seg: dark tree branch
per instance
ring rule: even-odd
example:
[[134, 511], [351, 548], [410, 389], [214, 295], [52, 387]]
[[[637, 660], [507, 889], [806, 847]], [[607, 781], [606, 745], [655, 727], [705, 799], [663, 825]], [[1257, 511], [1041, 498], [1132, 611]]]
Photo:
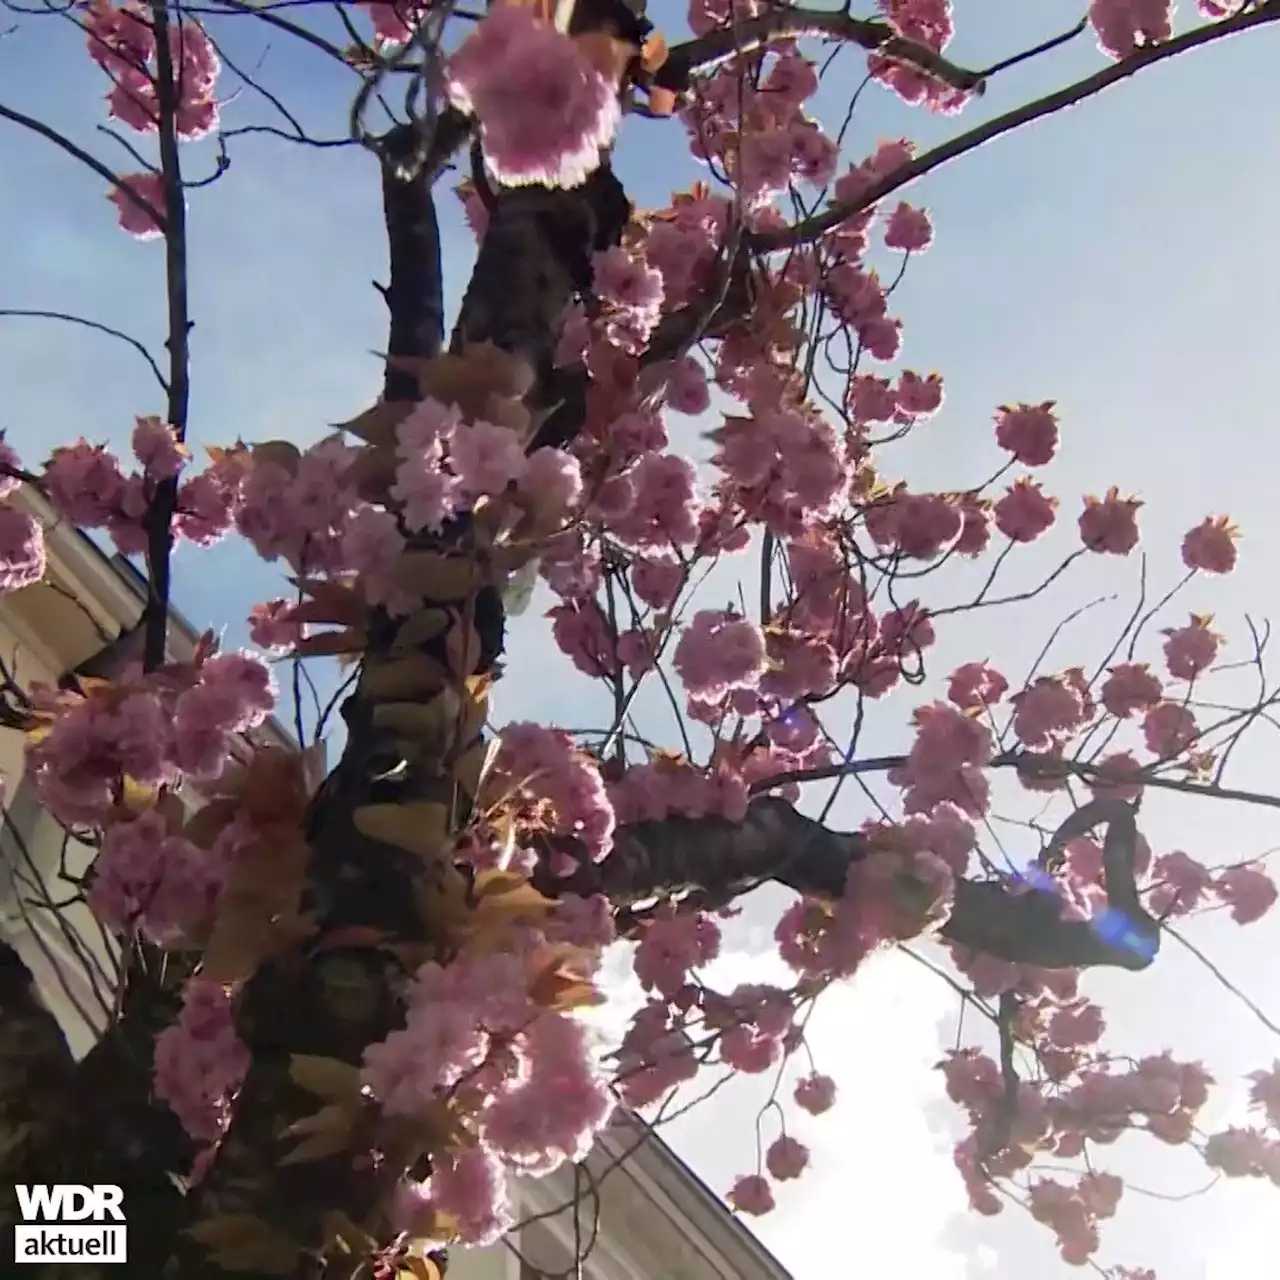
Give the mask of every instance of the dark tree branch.
[[[1180, 793], [1188, 796], [1245, 803], [1268, 808], [1280, 808], [1280, 796], [1160, 774], [1149, 768], [1124, 779], [1140, 787]], [[783, 772], [760, 779], [751, 788], [752, 794], [762, 794], [786, 783], [800, 784], [874, 773], [883, 773], [907, 764], [906, 755], [893, 755], [861, 758], [832, 765]], [[989, 768], [1013, 769], [1029, 778], [1077, 777], [1088, 783], [1109, 781], [1107, 769], [1083, 760], [1059, 759], [1047, 760], [1033, 752], [1016, 750], [1000, 753], [989, 762]]]
[[854, 44], [867, 51], [909, 66], [963, 92], [982, 92], [985, 74], [961, 67], [919, 42], [901, 37], [885, 22], [854, 18], [846, 12], [782, 6], [758, 17], [716, 29], [703, 36], [673, 47], [662, 66], [654, 73], [653, 84], [678, 94], [687, 91], [694, 77], [734, 57], [753, 53], [775, 40], [811, 35]]
[[493, 342], [509, 354], [526, 360], [544, 382], [554, 376], [552, 358], [567, 307], [576, 296], [591, 289], [591, 254], [619, 242], [632, 208], [611, 167], [605, 162], [580, 186], [569, 190], [530, 186], [503, 190], [497, 196], [452, 339], [453, 350], [472, 343]]
[[825, 210], [789, 227], [751, 234], [746, 243], [757, 254], [778, 251], [813, 242], [836, 227], [928, 173], [1004, 135], [1092, 97], [1149, 67], [1206, 45], [1280, 20], [1280, 0], [1267, 0], [1225, 19], [1209, 22], [1162, 43], [1145, 46], [1129, 58], [1115, 62], [1088, 77], [984, 123], [917, 157], [852, 201], [833, 201]]
[[282, 17], [268, 9], [264, 9], [245, 0], [220, 0], [221, 5], [225, 8], [257, 19], [307, 44], [358, 75], [358, 70], [338, 46], [318, 35], [306, 27]]
[[[189, 407], [189, 332], [191, 326], [188, 303], [186, 211], [177, 133], [179, 98], [178, 74], [170, 42], [171, 18], [166, 0], [154, 0], [151, 11], [156, 43], [156, 82], [159, 113], [158, 135], [165, 204], [164, 228], [168, 335], [166, 345], [169, 354], [167, 420], [180, 442], [185, 439]], [[145, 616], [144, 668], [153, 670], [165, 663], [168, 638], [168, 616], [171, 592], [172, 520], [177, 505], [177, 477], [157, 485], [147, 515], [148, 598]]]
[[[411, 965], [382, 942], [422, 949], [430, 942], [421, 907], [422, 860], [403, 849], [369, 838], [358, 829], [353, 815], [366, 806], [428, 799], [447, 804], [453, 800], [447, 781], [429, 761], [395, 772], [405, 747], [377, 721], [379, 674], [406, 652], [392, 653], [405, 620], [377, 614], [371, 624], [369, 648], [356, 690], [341, 708], [349, 730], [343, 756], [309, 806], [305, 836], [309, 851], [298, 909], [316, 937], [327, 940], [345, 933], [362, 940], [311, 952], [294, 950], [263, 965], [247, 984], [237, 1015], [238, 1031], [253, 1058], [237, 1100], [234, 1121], [195, 1197], [195, 1215], [206, 1220], [229, 1212], [251, 1215], [297, 1247], [300, 1273], [358, 1275], [366, 1270], [363, 1257], [331, 1258], [332, 1272], [320, 1261], [332, 1244], [332, 1214], [365, 1225], [383, 1238], [390, 1234], [377, 1216], [404, 1167], [391, 1158], [373, 1172], [346, 1151], [313, 1161], [281, 1163], [297, 1142], [285, 1131], [316, 1111], [316, 1102], [291, 1079], [291, 1059], [301, 1053], [357, 1065], [367, 1045], [384, 1039], [402, 1021], [398, 993]], [[406, 125], [393, 131], [377, 145], [390, 259], [388, 353], [402, 360], [429, 360], [441, 350], [443, 310], [440, 246], [431, 182], [441, 143]], [[188, 1280], [221, 1274], [213, 1258], [190, 1236], [175, 1240], [171, 1264]], [[417, 400], [421, 394], [416, 376], [389, 362], [384, 385], [387, 400]], [[492, 616], [479, 664], [492, 664], [501, 645], [501, 605], [497, 601], [496, 638]], [[412, 648], [447, 666], [445, 635]], [[450, 601], [455, 622], [481, 628], [480, 609], [462, 610]], [[457, 129], [443, 145], [456, 147]]]
[[[382, 292], [391, 316], [387, 352], [390, 357], [433, 357], [442, 346], [444, 328], [443, 283], [439, 227], [431, 189], [432, 175], [427, 166], [419, 129], [411, 125], [400, 125], [382, 139], [381, 156], [383, 206], [389, 249], [389, 284]], [[389, 401], [418, 399], [417, 378], [401, 366], [389, 362], [384, 381], [384, 398]]]
[[154, 358], [143, 343], [122, 331], [93, 320], [73, 314], [39, 309], [3, 308], [0, 312], [0, 317], [51, 319], [82, 327], [118, 339], [133, 348], [145, 361], [162, 389], [167, 393], [168, 384]]
[[151, 203], [136, 192], [135, 188], [98, 159], [45, 123], [20, 111], [0, 104], [0, 116], [41, 136], [88, 167], [156, 223], [163, 230], [165, 226], [165, 218]]
[[[74, 1071], [74, 1102], [63, 1109], [49, 1138], [32, 1151], [21, 1180], [34, 1183], [105, 1182], [122, 1185], [131, 1212], [148, 1228], [135, 1234], [130, 1246], [130, 1261], [140, 1275], [161, 1276], [174, 1236], [189, 1222], [190, 1202], [181, 1196], [173, 1178], [189, 1172], [196, 1151], [173, 1112], [155, 1097], [151, 1086], [155, 1037], [178, 1016], [182, 984], [191, 971], [190, 956], [166, 956], [140, 940], [125, 955], [118, 1007], [120, 1016]], [[165, 207], [162, 215], [138, 199], [164, 231], [169, 332], [166, 418], [181, 440], [186, 433], [189, 391], [189, 316], [187, 296], [185, 202], [177, 140], [177, 72], [170, 43], [171, 15], [165, 0], [155, 0], [150, 9], [156, 41], [159, 146]], [[176, 481], [158, 486], [147, 515], [148, 601], [141, 621], [144, 664], [152, 670], [166, 660], [170, 584], [171, 521], [176, 499]]]
[[[374, 615], [360, 681], [342, 709], [349, 733], [342, 758], [311, 803], [307, 831], [309, 852], [299, 910], [318, 938], [345, 940], [309, 954], [290, 953], [259, 967], [241, 999], [236, 1023], [253, 1061], [237, 1099], [234, 1121], [195, 1200], [198, 1217], [238, 1211], [268, 1222], [304, 1255], [320, 1258], [332, 1244], [332, 1214], [339, 1213], [384, 1237], [388, 1229], [379, 1216], [404, 1166], [391, 1158], [371, 1172], [345, 1152], [309, 1162], [280, 1163], [295, 1142], [285, 1132], [315, 1111], [314, 1102], [289, 1075], [293, 1055], [308, 1054], [358, 1064], [367, 1045], [382, 1040], [402, 1021], [398, 993], [413, 953], [432, 956], [441, 945], [424, 904], [432, 892], [422, 854], [373, 839], [359, 830], [354, 815], [371, 806], [431, 802], [466, 819], [445, 758], [383, 725], [381, 705], [412, 700], [426, 707], [450, 690], [386, 675], [417, 655], [460, 678], [489, 672], [501, 651], [504, 616], [497, 584], [484, 583], [466, 597], [423, 598], [422, 610], [442, 612], [449, 620], [444, 634], [406, 642], [400, 636], [422, 619]], [[548, 373], [564, 310], [576, 292], [590, 288], [590, 253], [619, 240], [631, 206], [607, 164], [574, 191], [528, 188], [500, 191], [454, 333], [454, 349], [487, 343]], [[393, 274], [384, 295], [391, 310], [389, 348], [400, 359], [428, 360], [439, 351], [441, 311], [439, 249], [430, 183], [441, 153], [465, 140], [468, 131], [454, 127], [443, 142], [436, 136], [420, 158], [418, 136], [396, 132], [378, 145]], [[187, 1280], [217, 1274], [211, 1256], [188, 1235], [176, 1240], [172, 1263]], [[439, 550], [467, 553], [468, 521], [460, 520], [438, 540]], [[387, 371], [386, 398], [418, 399], [421, 385]], [[461, 870], [448, 863], [434, 867], [441, 893], [466, 882]], [[458, 732], [449, 761], [474, 745], [483, 727], [480, 722]], [[457, 671], [457, 653], [470, 654], [468, 668]], [[353, 1257], [345, 1275], [363, 1264]]]
[[[630, 825], [616, 833], [614, 850], [600, 865], [583, 862], [573, 876], [560, 880], [543, 871], [537, 884], [545, 894], [604, 893], [618, 906], [696, 888], [718, 900], [745, 892], [771, 880], [807, 895], [830, 900], [842, 896], [850, 864], [868, 855], [867, 839], [857, 833], [834, 833], [777, 797], [757, 797], [740, 824], [720, 818], [692, 819], [677, 817]], [[1124, 918], [1127, 931], [1109, 922], [1063, 920], [1055, 894], [1001, 880], [958, 880], [953, 911], [940, 934], [950, 941], [1008, 962], [1052, 969], [1103, 966], [1140, 970], [1152, 963], [1158, 946], [1158, 926], [1141, 905], [1133, 879], [1133, 853], [1137, 830], [1132, 808], [1120, 801], [1100, 799], [1072, 814], [1054, 839], [1062, 842], [1106, 822], [1107, 893], [1111, 910]]]

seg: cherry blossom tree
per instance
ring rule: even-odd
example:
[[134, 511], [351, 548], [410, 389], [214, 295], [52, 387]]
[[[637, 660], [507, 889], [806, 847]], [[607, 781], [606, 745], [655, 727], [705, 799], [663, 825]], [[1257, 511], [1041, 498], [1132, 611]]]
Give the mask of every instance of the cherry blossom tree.
[[[623, 0], [489, 7], [379, 0], [325, 12], [275, 3], [46, 2], [16, 20], [74, 24], [139, 168], [123, 173], [8, 101], [0, 120], [41, 135], [102, 182], [124, 234], [153, 240], [169, 298], [163, 404], [139, 406], [130, 459], [83, 439], [32, 460], [2, 447], [1, 586], [19, 592], [45, 575], [44, 528], [13, 496], [28, 485], [59, 514], [145, 564], [149, 598], [134, 662], [55, 691], [4, 676], [4, 723], [27, 736], [27, 768], [45, 808], [95, 855], [78, 893], [117, 945], [109, 1026], [78, 1062], [11, 947], [0, 970], [5, 1182], [125, 1184], [136, 1275], [440, 1276], [451, 1249], [495, 1242], [513, 1225], [506, 1180], [580, 1160], [618, 1105], [650, 1113], [706, 1072], [778, 1073], [782, 1119], [726, 1198], [743, 1215], [763, 1214], [810, 1163], [802, 1119], [840, 1106], [833, 1078], [806, 1062], [805, 1021], [817, 1001], [887, 947], [918, 949], [968, 1001], [974, 1029], [939, 1067], [971, 1129], [954, 1158], [976, 1214], [1021, 1208], [1056, 1235], [1064, 1261], [1130, 1280], [1154, 1273], [1107, 1259], [1099, 1227], [1125, 1200], [1107, 1149], [1132, 1134], [1193, 1148], [1212, 1171], [1280, 1183], [1280, 1064], [1257, 1064], [1250, 1125], [1206, 1134], [1196, 1122], [1216, 1082], [1175, 1047], [1136, 1059], [1110, 1047], [1105, 1011], [1086, 994], [1091, 969], [1148, 970], [1175, 921], [1218, 908], [1249, 928], [1278, 897], [1262, 862], [1220, 866], [1143, 840], [1140, 801], [1157, 791], [1276, 804], [1231, 786], [1229, 758], [1277, 696], [1226, 709], [1212, 691], [1224, 640], [1208, 616], [1141, 602], [1103, 662], [1010, 674], [995, 656], [935, 671], [929, 651], [955, 614], [1005, 605], [1004, 570], [1026, 544], [1061, 536], [1062, 567], [1136, 552], [1142, 502], [1115, 489], [1074, 502], [1042, 484], [1065, 424], [1052, 401], [992, 407], [989, 478], [934, 492], [892, 474], [889, 447], [941, 409], [943, 377], [901, 367], [895, 284], [934, 239], [922, 178], [997, 138], [1200, 47], [1280, 21], [1280, 0], [1199, 0], [1176, 24], [1171, 0], [1095, 0], [1073, 29], [973, 68], [951, 62], [948, 0], [884, 0], [870, 17], [755, 0], [692, 0], [686, 38], [662, 34]], [[304, 450], [280, 441], [222, 441], [202, 464], [191, 441], [186, 206], [228, 171], [239, 132], [366, 149], [381, 182], [390, 263], [382, 398]], [[165, 653], [175, 547], [239, 536], [282, 572], [280, 595], [253, 608], [254, 651], [220, 651], [210, 632], [186, 662]], [[555, 601], [548, 614], [567, 680], [602, 691], [612, 714], [595, 728], [500, 720], [505, 618], [537, 577]], [[350, 137], [320, 139], [221, 45], [230, 24], [255, 24], [350, 75]], [[890, 93], [956, 125], [932, 150], [889, 139], [862, 156], [806, 112], [829, 65], [851, 72], [850, 114], [862, 93]], [[793, 892], [774, 935], [792, 982], [715, 990], [701, 977], [739, 900], [767, 881]], [[298, 721], [296, 751], [262, 737], [283, 674], [341, 662], [342, 752], [326, 775], [318, 745], [330, 716]], [[1074, 40], [1097, 45], [1087, 78], [965, 130], [964, 111], [1005, 70]], [[650, 148], [692, 149], [708, 179], [656, 210], [634, 208], [613, 163], [618, 139], [639, 133]], [[435, 200], [456, 163], [477, 257], [448, 341]], [[1150, 552], [1186, 570], [1177, 591], [1236, 566], [1237, 532], [1225, 515], [1189, 511], [1183, 544]], [[606, 950], [622, 947], [647, 998], [606, 1053], [587, 1020]], [[868, 707], [893, 696], [910, 716], [910, 748], [886, 755], [863, 728]], [[1036, 802], [1016, 866], [993, 856], [991, 814]], [[828, 821], [836, 790], [863, 785], [872, 817], [850, 832]], [[188, 174], [184, 146], [216, 139], [216, 173]], [[229, 100], [246, 94], [272, 122], [229, 126]], [[670, 715], [665, 743], [636, 728], [641, 701]], [[712, 567], [745, 585], [726, 608], [703, 584]], [[957, 565], [978, 575], [971, 597], [946, 603]]]

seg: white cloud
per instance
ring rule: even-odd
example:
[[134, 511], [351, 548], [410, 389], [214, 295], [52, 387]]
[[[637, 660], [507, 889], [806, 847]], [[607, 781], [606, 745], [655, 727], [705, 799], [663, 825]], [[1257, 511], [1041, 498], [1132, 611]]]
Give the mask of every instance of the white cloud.
[[[838, 1105], [820, 1118], [810, 1117], [789, 1104], [791, 1081], [808, 1070], [802, 1054], [779, 1091], [791, 1131], [811, 1148], [812, 1165], [800, 1181], [777, 1187], [778, 1209], [748, 1224], [799, 1280], [825, 1279], [856, 1257], [859, 1273], [887, 1276], [928, 1276], [932, 1280], [963, 1280], [968, 1266], [944, 1242], [949, 1222], [966, 1209], [965, 1196], [950, 1159], [948, 1139], [932, 1130], [943, 1096], [940, 1076], [931, 1069], [941, 1054], [938, 1024], [953, 1007], [954, 995], [906, 955], [889, 952], [870, 962], [856, 980], [830, 989], [820, 1000], [806, 1036], [819, 1069], [837, 1079]], [[755, 1121], [775, 1082], [769, 1077], [735, 1076], [715, 1097], [662, 1126], [662, 1133], [718, 1194], [726, 1192], [734, 1177], [756, 1167]], [[709, 984], [723, 991], [748, 980], [789, 984], [792, 978], [778, 956], [727, 951], [703, 974]], [[776, 1113], [766, 1113], [759, 1130], [766, 1145], [778, 1131]], [[690, 1100], [716, 1077], [705, 1072]]]

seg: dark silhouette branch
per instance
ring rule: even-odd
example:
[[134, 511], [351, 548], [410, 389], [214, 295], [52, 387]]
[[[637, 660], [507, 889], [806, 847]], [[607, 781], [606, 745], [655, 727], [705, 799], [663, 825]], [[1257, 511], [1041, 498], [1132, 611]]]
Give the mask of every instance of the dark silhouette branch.
[[[158, 137], [165, 202], [164, 232], [168, 334], [166, 344], [169, 355], [167, 421], [179, 441], [185, 440], [190, 398], [189, 337], [191, 324], [188, 303], [186, 209], [177, 133], [179, 86], [170, 38], [171, 20], [167, 0], [156, 0], [151, 9], [151, 23], [156, 39], [156, 83], [158, 106]], [[172, 519], [176, 509], [177, 477], [158, 484], [146, 517], [148, 578], [148, 597], [145, 616], [144, 666], [151, 671], [165, 663], [168, 632], [168, 613], [171, 593]]]
[[[566, 880], [542, 871], [537, 884], [545, 894], [605, 894], [618, 907], [696, 889], [714, 901], [729, 900], [770, 880], [807, 895], [832, 901], [843, 894], [850, 864], [868, 855], [867, 841], [861, 834], [833, 832], [776, 797], [757, 797], [740, 824], [721, 818], [691, 819], [680, 817], [628, 825], [617, 833], [613, 852], [600, 864], [585, 862]], [[1105, 860], [1109, 906], [1125, 923], [1064, 920], [1055, 894], [1005, 880], [958, 880], [953, 911], [940, 932], [949, 941], [1005, 961], [1050, 969], [1104, 966], [1140, 971], [1151, 963], [1158, 947], [1159, 926], [1142, 907], [1134, 881], [1133, 858], [1137, 829], [1132, 807], [1120, 801], [1099, 799], [1074, 812], [1054, 838], [1061, 842], [1106, 823]]]
[[74, 314], [39, 309], [1, 308], [0, 317], [25, 318], [40, 318], [60, 321], [98, 332], [123, 342], [132, 348], [145, 360], [160, 386], [167, 394], [168, 384], [154, 358], [142, 342], [118, 329]]
[[528, 362], [543, 383], [554, 376], [552, 358], [567, 307], [578, 294], [589, 292], [592, 283], [591, 254], [618, 243], [632, 209], [620, 182], [606, 162], [580, 186], [569, 190], [530, 186], [503, 190], [498, 194], [452, 338], [453, 350], [472, 343], [493, 342], [510, 354]]
[[1201, 47], [1280, 20], [1280, 0], [1267, 0], [1227, 18], [1210, 22], [1163, 43], [1145, 46], [1130, 57], [1112, 64], [1090, 76], [982, 124], [912, 160], [853, 201], [833, 201], [825, 210], [789, 227], [751, 234], [747, 239], [748, 248], [761, 254], [795, 247], [815, 241], [847, 220], [920, 178], [1006, 134], [1093, 97], [1145, 69]]
[[[1124, 781], [1141, 787], [1180, 793], [1201, 798], [1232, 801], [1280, 809], [1280, 796], [1160, 774], [1147, 769], [1124, 777]], [[861, 758], [832, 765], [784, 772], [760, 779], [751, 788], [753, 793], [761, 794], [787, 783], [800, 784], [874, 773], [883, 773], [908, 763], [905, 755], [894, 755]], [[1076, 777], [1086, 782], [1105, 782], [1113, 778], [1106, 769], [1082, 760], [1046, 759], [1030, 751], [1009, 751], [992, 758], [988, 768], [1011, 768], [1033, 778]]]
[[[220, 5], [227, 10], [255, 18], [305, 43], [358, 75], [360, 70], [353, 65], [341, 48], [301, 24], [293, 22], [268, 9], [264, 9], [245, 0], [219, 0]], [[208, 13], [218, 13], [219, 9], [208, 9]], [[191, 8], [192, 14], [203, 11]]]
[[51, 142], [60, 149], [85, 165], [102, 178], [114, 189], [121, 191], [125, 198], [150, 218], [163, 230], [165, 226], [165, 218], [150, 202], [136, 192], [134, 187], [107, 166], [52, 127], [37, 119], [0, 103], [0, 117], [26, 128]]
[[[392, 357], [431, 357], [438, 353], [443, 341], [444, 323], [443, 286], [440, 236], [434, 200], [431, 191], [432, 175], [428, 169], [419, 130], [411, 125], [400, 125], [382, 139], [381, 157], [383, 208], [389, 251], [389, 283], [382, 291], [390, 316], [387, 354]], [[418, 399], [417, 378], [401, 366], [389, 362], [385, 376], [384, 397], [389, 401]]]
[[906, 65], [963, 92], [982, 92], [984, 73], [963, 68], [919, 42], [900, 36], [885, 22], [855, 18], [846, 12], [783, 6], [771, 12], [715, 30], [672, 48], [662, 66], [653, 75], [653, 84], [680, 95], [688, 89], [694, 76], [710, 70], [736, 56], [749, 55], [778, 39], [818, 36], [857, 45], [866, 51]]
[[[121, 1185], [137, 1221], [148, 1225], [130, 1241], [130, 1261], [140, 1274], [161, 1275], [173, 1238], [190, 1219], [190, 1201], [181, 1196], [174, 1177], [189, 1172], [196, 1149], [173, 1113], [153, 1095], [152, 1073], [155, 1038], [179, 1015], [182, 985], [192, 969], [190, 956], [166, 956], [140, 939], [124, 953], [116, 1019], [74, 1072], [74, 1098], [60, 1113], [50, 1135], [32, 1150], [20, 1180], [35, 1183], [98, 1181]], [[156, 0], [149, 11], [156, 42], [159, 147], [165, 206], [163, 216], [147, 207], [164, 233], [168, 327], [167, 420], [180, 440], [185, 436], [189, 401], [189, 329], [185, 200], [177, 136], [178, 86], [170, 37], [171, 15], [165, 0]], [[165, 663], [167, 652], [173, 515], [177, 480], [158, 485], [147, 512], [148, 599], [141, 622], [144, 665], [151, 670]]]

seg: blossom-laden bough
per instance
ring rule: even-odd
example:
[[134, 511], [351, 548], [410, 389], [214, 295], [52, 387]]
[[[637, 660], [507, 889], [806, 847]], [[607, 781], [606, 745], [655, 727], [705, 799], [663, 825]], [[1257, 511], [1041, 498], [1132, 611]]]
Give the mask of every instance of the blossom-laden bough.
[[[118, 122], [158, 141], [158, 166], [122, 176], [16, 107], [0, 116], [43, 135], [108, 181], [125, 231], [165, 241], [170, 327], [164, 413], [137, 419], [132, 473], [104, 446], [64, 445], [33, 473], [4, 445], [5, 495], [29, 484], [61, 515], [147, 561], [150, 582], [138, 664], [49, 691], [4, 678], [4, 723], [27, 732], [27, 768], [43, 806], [96, 851], [82, 896], [120, 946], [109, 1026], [77, 1064], [14, 950], [0, 951], [0, 1089], [6, 1182], [124, 1184], [136, 1275], [441, 1276], [451, 1247], [495, 1241], [512, 1225], [504, 1179], [581, 1160], [617, 1103], [650, 1108], [711, 1063], [749, 1074], [785, 1069], [803, 1048], [806, 1011], [879, 950], [937, 941], [998, 1037], [996, 1055], [959, 1048], [941, 1066], [973, 1129], [955, 1156], [977, 1211], [994, 1214], [1010, 1193], [1056, 1233], [1067, 1262], [1091, 1263], [1124, 1186], [1089, 1157], [1129, 1129], [1188, 1143], [1212, 1082], [1203, 1068], [1165, 1054], [1127, 1060], [1102, 1049], [1103, 1013], [1078, 990], [1089, 968], [1147, 969], [1173, 916], [1218, 903], [1247, 925], [1275, 904], [1275, 887], [1259, 863], [1211, 869], [1180, 852], [1154, 857], [1137, 829], [1140, 798], [1156, 790], [1275, 803], [1228, 789], [1222, 776], [1237, 738], [1275, 699], [1205, 722], [1201, 689], [1223, 642], [1204, 615], [1165, 632], [1163, 674], [1135, 657], [1152, 615], [1137, 610], [1100, 669], [1034, 673], [1018, 691], [988, 662], [968, 662], [914, 711], [908, 752], [868, 757], [861, 728], [868, 703], [924, 678], [925, 655], [950, 614], [987, 607], [1005, 558], [1055, 524], [1059, 506], [1028, 473], [1054, 458], [1060, 425], [1053, 402], [1000, 407], [994, 437], [1009, 461], [988, 485], [933, 493], [883, 475], [884, 444], [936, 413], [941, 377], [870, 372], [897, 359], [902, 334], [871, 238], [905, 264], [934, 238], [927, 212], [890, 196], [944, 162], [1167, 58], [1280, 18], [1280, 4], [1200, 0], [1200, 25], [1176, 33], [1165, 0], [1096, 0], [1076, 29], [980, 70], [952, 64], [946, 0], [886, 0], [877, 19], [749, 1], [692, 5], [690, 41], [671, 44], [621, 0], [495, 5], [460, 37], [453, 5], [369, 2], [370, 37], [344, 12], [347, 48], [273, 7], [92, 2], [74, 9]], [[390, 255], [386, 377], [380, 402], [308, 449], [277, 441], [214, 449], [198, 472], [186, 441], [189, 391], [183, 141], [217, 138], [219, 180], [231, 164], [225, 68], [274, 106], [293, 141], [325, 146], [219, 48], [216, 22], [236, 16], [284, 31], [357, 78], [349, 137], [378, 161]], [[317, 746], [267, 744], [258, 730], [276, 703], [271, 670], [259, 654], [221, 652], [210, 634], [181, 662], [165, 651], [174, 541], [208, 545], [232, 529], [289, 570], [294, 596], [261, 603], [250, 621], [255, 644], [285, 662], [338, 658], [352, 668], [342, 756], [326, 776]], [[861, 49], [868, 77], [921, 108], [955, 114], [1005, 68], [1088, 31], [1112, 62], [1087, 79], [924, 152], [890, 141], [837, 177], [839, 146], [804, 110], [820, 84], [812, 41]], [[535, 569], [552, 591], [556, 645], [613, 699], [613, 722], [596, 734], [525, 722], [489, 727], [514, 582]], [[774, 935], [795, 982], [712, 991], [698, 975], [719, 949], [721, 915], [766, 881], [795, 891]], [[677, 114], [713, 179], [647, 214], [635, 210], [613, 165], [620, 129], [673, 129]], [[480, 247], [447, 351], [434, 183], [466, 147], [473, 176], [461, 189]], [[996, 867], [978, 835], [1004, 777], [1015, 789], [1066, 797], [1070, 809], [1023, 868]], [[1280, 1179], [1280, 1067], [1253, 1078], [1257, 1125], [1212, 1135], [1201, 1151], [1224, 1174]], [[598, 1056], [580, 1010], [597, 1001], [603, 949], [628, 940], [647, 999], [612, 1057]], [[847, 833], [800, 808], [802, 785], [878, 775], [897, 791], [897, 807]], [[1116, 490], [1083, 501], [1073, 561], [1134, 551], [1141, 502]], [[979, 595], [957, 607], [898, 601], [895, 591], [952, 559], [980, 559], [998, 536], [1004, 544]], [[0, 507], [0, 577], [9, 591], [39, 583], [46, 569], [41, 525], [12, 499]], [[739, 1212], [761, 1214], [809, 1162], [804, 1144], [784, 1131], [729, 1195]], [[702, 565], [757, 553], [759, 609], [692, 607]], [[1236, 530], [1209, 516], [1182, 543], [1188, 576], [1234, 568]], [[711, 412], [712, 392], [737, 402], [710, 432], [709, 497], [668, 423]], [[677, 715], [682, 752], [646, 740], [631, 715], [642, 682]], [[835, 1105], [835, 1082], [814, 1070], [794, 1084], [795, 1108], [817, 1115]], [[409, 119], [376, 134], [369, 104], [402, 83]], [[1070, 1182], [1035, 1174], [1044, 1157], [1080, 1165]]]

